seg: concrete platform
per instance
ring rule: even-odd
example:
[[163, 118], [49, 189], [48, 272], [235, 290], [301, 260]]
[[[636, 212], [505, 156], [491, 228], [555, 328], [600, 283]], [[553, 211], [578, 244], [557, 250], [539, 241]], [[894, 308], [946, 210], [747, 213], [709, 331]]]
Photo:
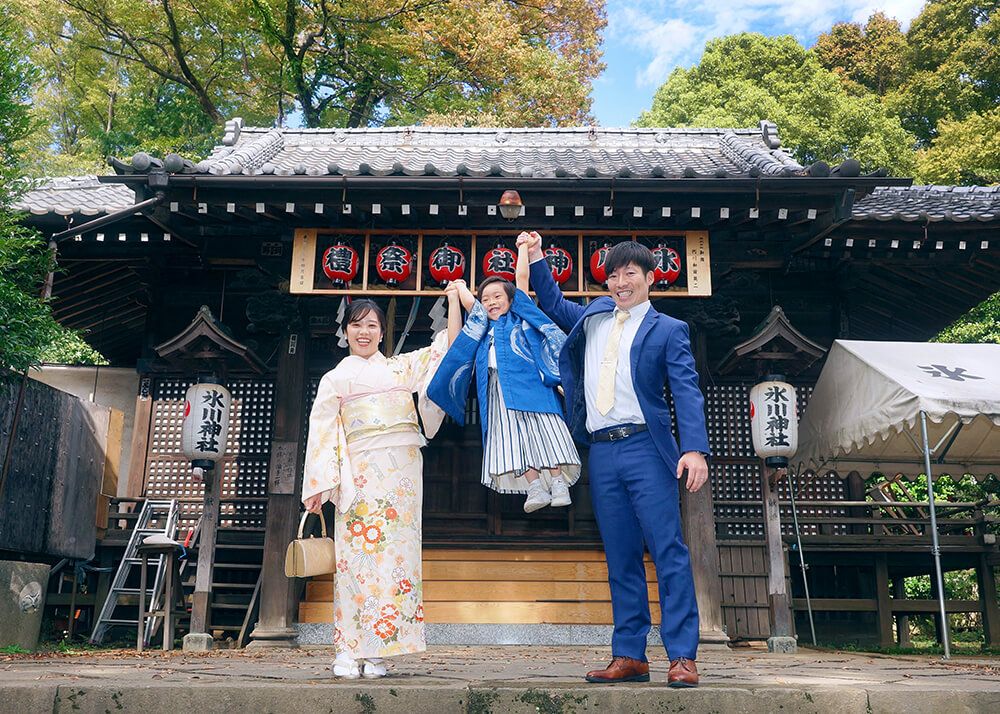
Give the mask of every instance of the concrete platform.
[[796, 655], [769, 654], [761, 650], [715, 648], [701, 654], [702, 686], [695, 690], [672, 690], [665, 686], [667, 664], [661, 652], [652, 653], [652, 683], [598, 686], [583, 681], [583, 672], [609, 659], [608, 648], [570, 647], [479, 647], [433, 646], [427, 653], [393, 659], [386, 679], [345, 681], [332, 678], [329, 672], [330, 650], [319, 647], [287, 651], [219, 651], [203, 654], [118, 651], [89, 652], [76, 655], [0, 655], [0, 712], [18, 713], [223, 713], [262, 712], [300, 714], [312, 712], [414, 714], [418, 712], [478, 714], [533, 713], [537, 714], [744, 712], [793, 712], [947, 714], [954, 712], [1000, 712], [1000, 659], [957, 658], [949, 663], [922, 657], [896, 657], [802, 650]]

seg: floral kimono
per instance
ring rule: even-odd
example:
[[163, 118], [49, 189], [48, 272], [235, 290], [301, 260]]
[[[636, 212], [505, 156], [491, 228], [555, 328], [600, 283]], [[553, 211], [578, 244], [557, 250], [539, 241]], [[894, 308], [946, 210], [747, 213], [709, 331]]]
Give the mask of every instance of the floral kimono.
[[338, 566], [334, 576], [334, 645], [337, 653], [355, 658], [381, 658], [426, 650], [422, 598], [421, 549], [422, 468], [421, 446], [425, 445], [412, 395], [417, 392], [420, 416], [428, 436], [436, 434], [445, 414], [426, 398], [426, 387], [447, 349], [447, 333], [442, 331], [427, 348], [389, 358], [377, 353], [368, 359], [349, 355], [321, 379], [311, 413], [304, 471], [303, 500], [318, 493], [336, 505], [335, 523], [330, 536], [335, 542]]

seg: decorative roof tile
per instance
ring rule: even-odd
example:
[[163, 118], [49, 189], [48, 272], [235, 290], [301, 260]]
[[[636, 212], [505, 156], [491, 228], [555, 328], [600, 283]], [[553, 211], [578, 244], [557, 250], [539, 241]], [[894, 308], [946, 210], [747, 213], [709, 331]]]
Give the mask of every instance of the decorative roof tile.
[[13, 204], [14, 210], [40, 215], [52, 214], [69, 216], [76, 214], [92, 216], [113, 212], [127, 207], [135, 202], [134, 192], [124, 185], [100, 183], [95, 175], [74, 177], [62, 177], [49, 179], [34, 189], [27, 192]]
[[804, 172], [804, 168], [781, 150], [774, 125], [750, 129], [678, 128], [667, 129], [607, 128], [503, 128], [395, 127], [345, 129], [244, 128], [240, 119], [227, 122], [225, 141], [206, 158], [186, 171], [219, 175], [244, 174], [305, 175], [397, 175], [545, 177], [649, 177], [778, 175]]
[[929, 222], [1000, 221], [1000, 186], [985, 187], [947, 186], [930, 185], [905, 187], [879, 187], [871, 194], [854, 203], [852, 216], [854, 220]]

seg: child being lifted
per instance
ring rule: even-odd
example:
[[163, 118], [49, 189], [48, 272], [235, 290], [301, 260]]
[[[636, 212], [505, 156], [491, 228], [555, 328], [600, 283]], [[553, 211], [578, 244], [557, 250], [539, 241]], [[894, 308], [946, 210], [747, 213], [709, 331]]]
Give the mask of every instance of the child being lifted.
[[530, 513], [546, 506], [568, 506], [571, 502], [569, 488], [580, 476], [580, 458], [564, 420], [557, 388], [559, 381], [559, 354], [566, 336], [528, 297], [528, 233], [518, 236], [518, 257], [516, 267], [516, 286], [502, 277], [492, 276], [480, 282], [478, 298], [462, 283], [458, 296], [469, 314], [461, 333], [444, 358], [428, 389], [428, 396], [458, 422], [464, 424], [465, 406], [473, 372], [475, 372], [484, 450], [481, 483], [497, 492], [527, 494], [523, 511]]

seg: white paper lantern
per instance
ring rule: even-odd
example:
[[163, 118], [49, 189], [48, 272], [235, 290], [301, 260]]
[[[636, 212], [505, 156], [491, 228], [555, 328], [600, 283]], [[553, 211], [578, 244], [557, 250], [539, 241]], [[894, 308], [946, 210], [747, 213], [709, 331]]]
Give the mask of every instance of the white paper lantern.
[[750, 412], [753, 443], [757, 456], [765, 460], [766, 465], [773, 468], [787, 467], [789, 458], [796, 452], [798, 439], [798, 422], [796, 392], [793, 386], [783, 381], [770, 380], [757, 383], [750, 391]]
[[182, 430], [182, 450], [196, 468], [210, 469], [214, 467], [214, 462], [222, 458], [225, 453], [228, 434], [231, 400], [230, 392], [222, 385], [211, 383], [198, 383], [191, 386], [186, 392]]

